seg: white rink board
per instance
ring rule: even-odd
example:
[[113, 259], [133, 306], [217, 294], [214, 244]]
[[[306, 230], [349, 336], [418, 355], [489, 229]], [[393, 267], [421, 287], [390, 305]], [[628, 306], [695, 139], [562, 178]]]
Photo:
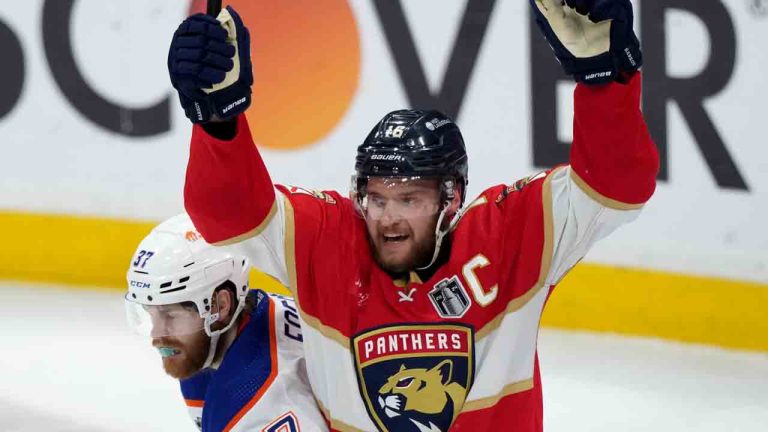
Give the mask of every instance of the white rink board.
[[[0, 8], [0, 19], [18, 39], [24, 54], [24, 87], [20, 98], [9, 112], [0, 118], [3, 152], [0, 162], [0, 210], [103, 216], [156, 221], [180, 212], [190, 127], [179, 107], [166, 74], [166, 49], [172, 33], [190, 5], [185, 1], [76, 1], [70, 25], [75, 58], [87, 83], [106, 99], [128, 107], [145, 107], [171, 96], [170, 130], [145, 138], [120, 136], [95, 124], [73, 109], [55, 82], [43, 49], [42, 0], [31, 0]], [[588, 258], [596, 262], [767, 282], [768, 278], [768, 231], [763, 227], [768, 214], [768, 146], [764, 145], [768, 89], [761, 81], [768, 62], [762, 41], [768, 39], [768, 14], [761, 13], [764, 1], [728, 0], [723, 2], [735, 29], [736, 66], [726, 87], [703, 104], [750, 191], [718, 188], [680, 108], [669, 102], [667, 131], [669, 180], [660, 184], [657, 194], [640, 220], [597, 245]], [[510, 182], [539, 170], [532, 162], [531, 90], [527, 1], [497, 0], [458, 118], [467, 142], [470, 161], [470, 196], [495, 183]], [[407, 97], [372, 1], [349, 0], [360, 39], [360, 82], [346, 113], [325, 138], [294, 151], [262, 150], [275, 182], [346, 191], [353, 166], [355, 147], [385, 111], [409, 105]], [[430, 88], [440, 89], [466, 0], [423, 0], [402, 2]], [[708, 64], [710, 35], [699, 17], [686, 11], [670, 11], [658, 26], [667, 29], [667, 74], [676, 77], [695, 76]], [[569, 139], [570, 100], [559, 98], [559, 137]], [[288, 121], [291, 127], [302, 128], [301, 117]], [[569, 86], [561, 84], [559, 94], [568, 96]]]

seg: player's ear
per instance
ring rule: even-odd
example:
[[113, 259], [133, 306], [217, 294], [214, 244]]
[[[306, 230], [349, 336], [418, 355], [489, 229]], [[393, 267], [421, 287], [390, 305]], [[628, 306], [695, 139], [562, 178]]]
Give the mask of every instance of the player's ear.
[[440, 377], [441, 382], [443, 385], [447, 385], [451, 382], [452, 376], [452, 370], [453, 364], [451, 360], [446, 359], [440, 363], [430, 370], [431, 373], [433, 371], [438, 373]]
[[463, 185], [456, 185], [453, 199], [451, 201], [447, 213], [450, 214], [454, 214], [458, 211], [461, 206], [461, 199], [463, 191]]
[[224, 288], [217, 290], [214, 296], [219, 315], [219, 321], [223, 323], [229, 323], [233, 313], [234, 307], [233, 297], [229, 289]]

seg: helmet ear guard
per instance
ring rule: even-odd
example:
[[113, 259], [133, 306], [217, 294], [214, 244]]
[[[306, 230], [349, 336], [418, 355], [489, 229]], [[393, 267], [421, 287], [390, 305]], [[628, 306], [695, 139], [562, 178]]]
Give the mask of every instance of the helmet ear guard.
[[[450, 203], [455, 199], [456, 195], [456, 186], [457, 182], [456, 179], [448, 177], [443, 179], [440, 183], [441, 202]], [[463, 204], [463, 195], [461, 200]]]

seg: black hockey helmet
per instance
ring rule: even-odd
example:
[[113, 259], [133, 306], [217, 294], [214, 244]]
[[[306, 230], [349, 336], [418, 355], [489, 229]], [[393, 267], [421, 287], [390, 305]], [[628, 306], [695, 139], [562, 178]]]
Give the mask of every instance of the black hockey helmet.
[[355, 166], [356, 179], [355, 189], [358, 194], [364, 193], [365, 179], [369, 177], [417, 177], [436, 178], [449, 186], [449, 198], [452, 198], [453, 184], [461, 185], [461, 200], [463, 204], [466, 192], [468, 167], [465, 145], [459, 128], [449, 117], [439, 111], [406, 109], [390, 112], [381, 119], [358, 148]]

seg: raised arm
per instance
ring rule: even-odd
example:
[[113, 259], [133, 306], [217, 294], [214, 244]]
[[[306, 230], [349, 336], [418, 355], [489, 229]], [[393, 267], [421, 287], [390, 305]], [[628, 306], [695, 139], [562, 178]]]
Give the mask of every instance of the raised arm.
[[184, 193], [185, 207], [197, 229], [209, 243], [220, 245], [236, 244], [241, 253], [249, 257], [253, 265], [277, 278], [285, 285], [288, 281], [284, 258], [284, 229], [282, 200], [276, 198], [276, 192], [259, 152], [253, 142], [244, 113], [250, 103], [252, 81], [249, 33], [239, 16], [231, 7], [227, 7], [215, 18], [198, 13], [183, 21], [173, 36], [168, 58], [168, 66], [172, 84], [178, 90], [180, 102], [188, 118], [194, 123]]
[[551, 211], [544, 213], [552, 221], [552, 262], [545, 282], [551, 285], [557, 283], [571, 267], [579, 261], [596, 241], [606, 236], [620, 225], [635, 219], [643, 205], [653, 195], [658, 167], [658, 153], [648, 131], [640, 109], [641, 75], [638, 70], [643, 60], [639, 43], [632, 29], [633, 13], [630, 0], [566, 0], [564, 5], [558, 0], [530, 0], [538, 24], [565, 71], [578, 82], [574, 96], [574, 125], [570, 165], [555, 169], [547, 178], [544, 201], [545, 207], [551, 206]]
[[655, 177], [658, 170], [658, 153], [648, 131], [640, 109], [641, 76], [638, 72], [625, 84], [614, 83], [598, 86], [577, 85], [574, 97], [573, 143], [571, 153], [571, 177], [582, 190], [592, 198], [606, 207], [617, 209], [639, 209], [651, 196], [655, 189]]
[[215, 245], [232, 247], [238, 253], [249, 257], [253, 266], [277, 279], [284, 285], [289, 286], [289, 280], [285, 262], [285, 228], [283, 195], [277, 192], [259, 153], [252, 141], [245, 115], [240, 115], [232, 126], [234, 134], [232, 140], [222, 140], [211, 135], [211, 128], [196, 125], [193, 130], [184, 193], [185, 207], [197, 229], [207, 241]]
[[274, 217], [277, 210], [276, 194], [271, 179], [260, 154], [252, 140], [247, 121], [243, 114], [236, 118], [234, 125], [234, 135], [231, 140], [223, 140], [213, 136], [202, 125], [194, 125], [184, 191], [185, 207], [196, 227], [208, 242], [216, 245], [233, 243], [237, 240], [258, 235]]

